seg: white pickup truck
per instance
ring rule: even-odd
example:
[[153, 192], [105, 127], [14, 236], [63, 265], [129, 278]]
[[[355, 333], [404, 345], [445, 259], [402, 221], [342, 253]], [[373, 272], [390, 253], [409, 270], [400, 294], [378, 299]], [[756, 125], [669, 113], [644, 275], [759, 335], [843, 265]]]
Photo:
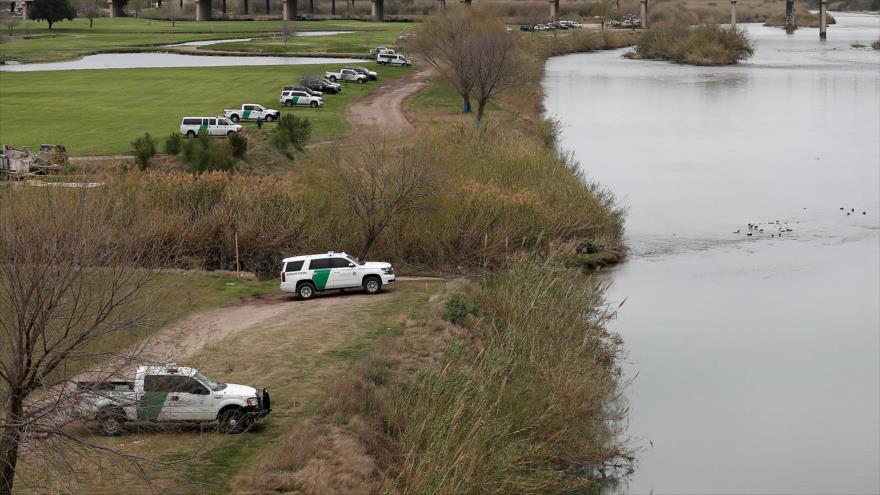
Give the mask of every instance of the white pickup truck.
[[334, 72], [330, 71], [326, 72], [325, 77], [334, 83], [340, 80], [349, 81], [354, 81], [360, 84], [367, 82], [368, 76], [361, 74], [353, 69], [342, 68], [339, 72]]
[[234, 122], [238, 122], [240, 120], [256, 120], [261, 119], [264, 121], [271, 122], [277, 120], [279, 116], [279, 110], [269, 109], [257, 104], [243, 104], [240, 109], [225, 109], [224, 112], [225, 117], [228, 118]]
[[73, 417], [89, 421], [96, 420], [102, 432], [107, 435], [119, 435], [125, 431], [126, 422], [205, 422], [218, 421], [220, 430], [225, 433], [238, 433], [248, 430], [256, 420], [269, 414], [271, 407], [268, 389], [264, 388], [260, 394], [255, 388], [243, 385], [220, 383], [210, 379], [195, 369], [171, 364], [139, 366], [133, 380], [78, 381], [74, 401]]

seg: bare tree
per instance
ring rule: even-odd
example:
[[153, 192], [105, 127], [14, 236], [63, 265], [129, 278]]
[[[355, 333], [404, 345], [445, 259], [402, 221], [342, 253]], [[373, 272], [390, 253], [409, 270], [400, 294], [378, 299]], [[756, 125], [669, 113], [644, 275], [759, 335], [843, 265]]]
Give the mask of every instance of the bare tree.
[[73, 393], [67, 384], [73, 373], [103, 365], [109, 375], [128, 367], [137, 356], [137, 350], [108, 352], [108, 341], [154, 323], [149, 317], [160, 298], [152, 256], [173, 245], [161, 236], [158, 226], [150, 227], [124, 195], [111, 196], [102, 190], [23, 187], [6, 189], [0, 198], [0, 316], [0, 495], [10, 495], [20, 461], [26, 458], [54, 476], [71, 476], [73, 459], [98, 458], [132, 466], [140, 473], [142, 460], [91, 441], [66, 427], [70, 420], [67, 413]]
[[472, 110], [470, 98], [473, 87], [473, 82], [470, 71], [471, 63], [469, 57], [471, 53], [467, 48], [471, 32], [473, 20], [472, 15], [474, 11], [458, 9], [450, 12], [445, 11], [433, 16], [420, 27], [416, 36], [408, 38], [406, 42], [407, 47], [420, 54], [422, 58], [435, 68], [442, 77], [451, 83], [463, 100], [463, 113], [468, 113]]
[[8, 32], [10, 37], [12, 37], [14, 32], [15, 27], [20, 23], [21, 19], [15, 14], [10, 14], [5, 18], [3, 22], [7, 26]]
[[508, 32], [503, 22], [483, 9], [472, 8], [437, 14], [422, 25], [411, 46], [448, 81], [454, 86], [463, 99], [465, 114], [470, 111], [472, 97], [477, 99], [477, 123], [481, 121], [489, 101], [500, 93], [512, 87], [528, 82], [539, 72], [528, 66], [524, 50], [520, 46], [519, 37], [513, 33]]
[[356, 153], [347, 153], [333, 160], [333, 173], [347, 207], [357, 220], [360, 229], [361, 245], [357, 257], [364, 259], [374, 243], [394, 220], [403, 215], [428, 208], [429, 199], [438, 195], [440, 174], [437, 168], [436, 157], [427, 147], [418, 145], [405, 148], [387, 145], [384, 141], [378, 144], [372, 144]]
[[488, 102], [497, 95], [511, 88], [524, 85], [538, 77], [540, 71], [533, 70], [538, 61], [530, 60], [520, 45], [518, 36], [508, 32], [505, 25], [497, 18], [486, 15], [475, 18], [467, 47], [470, 77], [473, 83], [473, 94], [477, 101], [476, 123], [481, 122]]
[[287, 47], [287, 43], [289, 38], [296, 35], [296, 28], [293, 22], [289, 21], [283, 21], [281, 27], [280, 35], [283, 39], [283, 43], [285, 48]]
[[598, 17], [600, 19], [601, 27], [604, 30], [606, 22], [612, 11], [612, 7], [611, 0], [601, 0], [597, 3], [591, 7], [591, 13], [594, 17]]
[[103, 15], [103, 9], [98, 5], [97, 0], [76, 0], [75, 7], [79, 16], [88, 19], [90, 24], [90, 28], [92, 28], [94, 19]]
[[165, 15], [172, 23], [172, 27], [175, 27], [176, 21], [180, 19], [182, 14], [182, 9], [180, 3], [172, 0], [167, 2], [164, 6], [164, 11]]

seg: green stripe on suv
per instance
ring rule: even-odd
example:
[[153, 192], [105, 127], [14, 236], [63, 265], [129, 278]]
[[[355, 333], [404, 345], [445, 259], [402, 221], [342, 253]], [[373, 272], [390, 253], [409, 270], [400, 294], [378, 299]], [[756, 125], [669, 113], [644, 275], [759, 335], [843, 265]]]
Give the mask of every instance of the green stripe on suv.
[[326, 287], [329, 277], [331, 269], [328, 268], [324, 269], [315, 269], [313, 275], [312, 280], [315, 285], [316, 289], [322, 290]]

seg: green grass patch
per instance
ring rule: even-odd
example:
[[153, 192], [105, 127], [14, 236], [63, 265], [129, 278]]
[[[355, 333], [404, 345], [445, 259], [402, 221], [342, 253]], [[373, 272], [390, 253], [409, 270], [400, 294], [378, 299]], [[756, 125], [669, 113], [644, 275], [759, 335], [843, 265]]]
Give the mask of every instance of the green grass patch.
[[587, 254], [568, 255], [559, 257], [558, 260], [563, 266], [570, 268], [577, 268], [585, 270], [593, 270], [600, 267], [614, 265], [620, 261], [620, 257], [612, 252], [603, 250], [595, 253]]
[[52, 72], [49, 78], [46, 73], [0, 73], [0, 141], [17, 147], [25, 145], [37, 150], [40, 143], [63, 143], [72, 155], [127, 154], [131, 152], [131, 141], [145, 132], [161, 137], [179, 131], [181, 117], [222, 115], [223, 109], [239, 107], [242, 103], [256, 103], [309, 118], [312, 124], [312, 140], [329, 139], [349, 132], [344, 109], [349, 102], [378, 88], [381, 83], [406, 73], [411, 69], [379, 67], [372, 63], [364, 63], [380, 71], [382, 80], [361, 85], [349, 83], [339, 95], [328, 95], [322, 108], [285, 108], [278, 101], [283, 84], [297, 84], [302, 74], [322, 74], [329, 69], [337, 70], [344, 64], [328, 65], [91, 70]]
[[[88, 21], [84, 19], [60, 22], [50, 31], [45, 22], [27, 21], [20, 24], [14, 31], [15, 36], [3, 44], [0, 53], [25, 62], [44, 62], [71, 59], [92, 53], [201, 40], [269, 36], [281, 30], [281, 21], [215, 21], [209, 22], [177, 21], [173, 27], [171, 21], [128, 18], [100, 18], [95, 20], [93, 29], [88, 27]], [[332, 41], [336, 36], [299, 37], [289, 39], [287, 48], [283, 51], [306, 53], [365, 53], [371, 44], [391, 44], [409, 25], [355, 21], [323, 21], [319, 22], [294, 22], [295, 29], [299, 31], [359, 31], [348, 35], [341, 41]], [[225, 44], [223, 49], [254, 51], [259, 49], [244, 43], [240, 44]], [[335, 50], [327, 50], [325, 46], [334, 46]]]

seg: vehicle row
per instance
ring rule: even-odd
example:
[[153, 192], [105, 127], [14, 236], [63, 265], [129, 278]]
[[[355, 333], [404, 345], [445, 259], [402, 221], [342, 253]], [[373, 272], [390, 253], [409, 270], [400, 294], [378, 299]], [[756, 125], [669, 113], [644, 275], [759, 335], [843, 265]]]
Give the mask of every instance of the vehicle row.
[[520, 31], [533, 32], [550, 31], [559, 30], [576, 29], [583, 28], [583, 24], [579, 22], [567, 20], [562, 20], [560, 21], [555, 21], [546, 23], [534, 24], [524, 24], [520, 26]]

